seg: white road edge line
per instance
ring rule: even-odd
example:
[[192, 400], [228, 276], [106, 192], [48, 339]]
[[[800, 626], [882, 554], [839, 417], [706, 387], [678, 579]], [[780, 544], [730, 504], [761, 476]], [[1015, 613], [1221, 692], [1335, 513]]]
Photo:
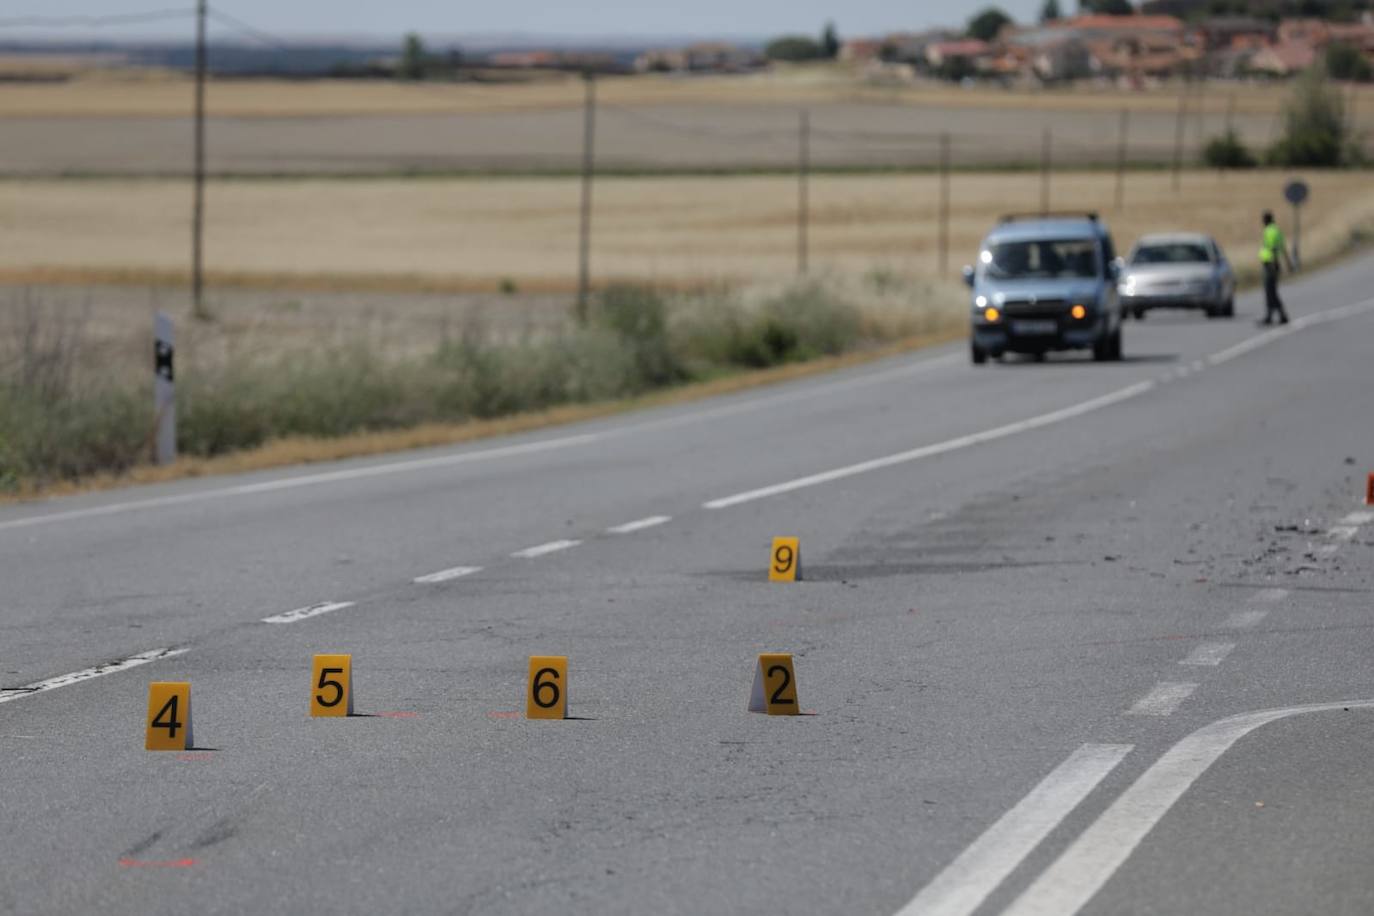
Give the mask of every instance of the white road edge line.
[[482, 571], [482, 567], [459, 566], [416, 577], [412, 581], [416, 584], [436, 584], [471, 575]]
[[1112, 393], [1048, 413], [984, 431], [827, 471], [709, 501], [702, 505], [707, 509], [721, 509], [898, 465], [966, 448], [1075, 418], [1139, 396], [1157, 387], [1157, 380], [1145, 380]]
[[1156, 684], [1150, 692], [1140, 699], [1126, 712], [1130, 715], [1141, 715], [1162, 717], [1171, 715], [1198, 687], [1198, 683], [1184, 682], [1161, 682]]
[[296, 609], [285, 613], [263, 618], [261, 622], [272, 624], [286, 624], [291, 623], [354, 606], [356, 602], [323, 602]]
[[514, 558], [527, 559], [539, 557], [578, 546], [583, 542], [579, 540], [557, 540], [516, 551], [510, 555]]
[[652, 516], [608, 528], [607, 534], [627, 534], [664, 524], [672, 520], [670, 516]]
[[1195, 731], [1164, 754], [1091, 825], [1004, 911], [1003, 916], [1072, 916], [1090, 901], [1127, 859], [1158, 822], [1202, 774], [1233, 745], [1250, 732], [1273, 721], [1304, 713], [1374, 707], [1374, 699], [1298, 706], [1248, 713], [1225, 718]]
[[897, 916], [965, 916], [977, 909], [1001, 883], [1100, 783], [1132, 749], [1132, 745], [1084, 744], [1052, 771], [1011, 809], [1006, 812], [944, 869], [898, 912]]
[[4, 703], [122, 671], [163, 659], [174, 657], [183, 654], [188, 650], [184, 648], [164, 648], [143, 652], [119, 661], [104, 664], [40, 681], [22, 687], [0, 689], [0, 703]]
[[1180, 661], [1179, 665], [1196, 666], [1219, 666], [1236, 647], [1236, 643], [1213, 642], [1215, 643], [1203, 643], [1195, 647], [1189, 655]]
[[1248, 609], [1234, 612], [1225, 620], [1223, 627], [1234, 629], [1247, 629], [1255, 626], [1264, 620], [1270, 611], [1263, 609]]
[[[1111, 393], [1051, 412], [991, 429], [898, 453], [711, 500], [703, 504], [704, 509], [721, 509], [962, 449], [1073, 419], [1145, 394], [1162, 384], [1159, 380], [1146, 380]], [[1221, 364], [1305, 328], [1351, 316], [1374, 309], [1374, 298], [1357, 303], [1305, 316], [1278, 330], [1267, 332], [1207, 357], [1206, 362], [1211, 365]]]

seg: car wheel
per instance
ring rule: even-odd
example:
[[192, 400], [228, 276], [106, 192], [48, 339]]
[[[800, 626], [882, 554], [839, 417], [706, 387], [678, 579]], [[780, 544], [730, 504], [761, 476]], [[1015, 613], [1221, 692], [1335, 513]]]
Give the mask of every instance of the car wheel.
[[1100, 337], [1093, 343], [1092, 350], [1093, 359], [1098, 362], [1102, 362], [1111, 359], [1112, 347], [1112, 336], [1108, 334]]
[[987, 352], [975, 344], [971, 344], [971, 360], [974, 365], [982, 365], [986, 363], [988, 356]]
[[1233, 318], [1235, 314], [1235, 307], [1234, 298], [1228, 298], [1228, 299], [1223, 308], [1222, 315], [1227, 318]]
[[1112, 338], [1111, 357], [1112, 361], [1121, 361], [1123, 358], [1123, 353], [1122, 332], [1119, 326]]
[[1135, 320], [1140, 321], [1144, 320], [1146, 314], [1146, 310], [1142, 308], [1136, 308], [1133, 313]]

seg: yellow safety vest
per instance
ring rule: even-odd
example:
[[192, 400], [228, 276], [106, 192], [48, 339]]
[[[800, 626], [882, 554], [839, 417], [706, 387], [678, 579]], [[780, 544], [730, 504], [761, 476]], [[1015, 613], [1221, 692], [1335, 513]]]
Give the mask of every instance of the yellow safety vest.
[[1263, 263], [1270, 263], [1278, 261], [1280, 252], [1285, 246], [1285, 239], [1283, 233], [1276, 223], [1271, 223], [1263, 229], [1262, 243], [1259, 253], [1259, 260]]

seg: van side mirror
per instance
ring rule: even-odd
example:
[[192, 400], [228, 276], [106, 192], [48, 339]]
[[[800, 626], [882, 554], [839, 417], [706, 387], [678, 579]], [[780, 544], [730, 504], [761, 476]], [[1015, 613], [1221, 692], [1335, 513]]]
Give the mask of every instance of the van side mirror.
[[971, 288], [974, 286], [975, 276], [974, 268], [970, 265], [965, 265], [962, 269], [962, 278], [965, 285]]
[[1126, 265], [1123, 258], [1117, 257], [1110, 262], [1109, 267], [1109, 277], [1113, 280], [1118, 280], [1125, 274]]

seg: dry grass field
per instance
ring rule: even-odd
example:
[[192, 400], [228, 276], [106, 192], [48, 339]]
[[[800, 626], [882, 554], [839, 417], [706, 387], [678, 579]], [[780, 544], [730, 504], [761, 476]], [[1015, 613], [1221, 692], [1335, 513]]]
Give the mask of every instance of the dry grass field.
[[[275, 289], [423, 292], [566, 292], [574, 286], [577, 264], [578, 182], [561, 178], [229, 181], [209, 185], [206, 257], [212, 285]], [[597, 282], [634, 281], [670, 287], [776, 282], [794, 274], [797, 257], [797, 189], [795, 179], [783, 176], [606, 178], [596, 184], [591, 267]], [[183, 283], [188, 263], [189, 190], [184, 182], [160, 180], [36, 181], [0, 182], [0, 228], [8, 242], [0, 251], [0, 280], [11, 283], [99, 282], [142, 285]], [[858, 276], [875, 272], [935, 280], [936, 266], [938, 182], [933, 175], [817, 175], [811, 186], [810, 255], [814, 273]], [[1186, 172], [1177, 194], [1167, 173], [1131, 173], [1127, 178], [1125, 208], [1112, 213], [1113, 176], [1101, 173], [1059, 173], [1052, 178], [1052, 205], [1057, 209], [1102, 211], [1123, 248], [1143, 232], [1193, 228], [1215, 234], [1243, 266], [1252, 260], [1258, 211], [1269, 206], [1288, 219], [1279, 191], [1288, 175], [1261, 171], [1245, 173]], [[980, 235], [1005, 211], [1039, 208], [1038, 175], [970, 173], [952, 178], [951, 271], [972, 257]], [[1309, 174], [1313, 197], [1305, 212], [1305, 249], [1311, 253], [1345, 245], [1351, 227], [1374, 218], [1374, 186], [1363, 172]]]
[[[670, 76], [612, 77], [602, 79], [599, 93], [606, 104], [642, 106], [684, 104], [752, 105], [761, 103], [802, 104], [841, 101], [876, 101], [940, 107], [1095, 111], [1115, 113], [1122, 109], [1171, 113], [1178, 107], [1179, 89], [1171, 86], [1128, 92], [1093, 86], [1048, 90], [963, 88], [947, 84], [879, 85], [843, 67], [805, 67], [744, 76], [683, 78]], [[544, 78], [504, 84], [455, 83], [451, 84], [323, 80], [315, 81], [213, 80], [207, 95], [212, 116], [283, 118], [308, 116], [522, 111], [580, 107], [584, 93], [579, 79], [557, 73]], [[141, 73], [122, 79], [119, 71], [100, 71], [87, 78], [61, 83], [0, 85], [0, 117], [185, 117], [191, 113], [190, 82], [172, 74], [157, 79]], [[1281, 102], [1284, 90], [1253, 83], [1190, 90], [1190, 105], [1221, 114], [1232, 104], [1239, 113], [1273, 114]], [[1360, 103], [1374, 99], [1374, 87], [1360, 88]]]

